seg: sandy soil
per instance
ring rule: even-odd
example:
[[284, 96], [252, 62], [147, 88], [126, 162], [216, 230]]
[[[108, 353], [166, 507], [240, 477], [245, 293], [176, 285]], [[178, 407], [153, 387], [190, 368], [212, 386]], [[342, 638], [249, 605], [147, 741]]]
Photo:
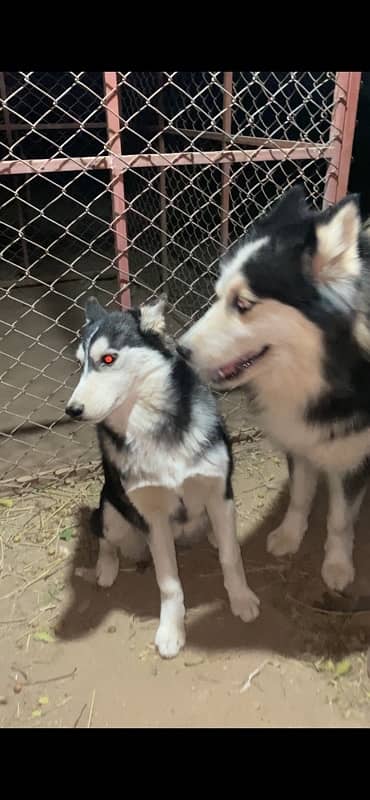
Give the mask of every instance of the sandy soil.
[[346, 597], [328, 595], [320, 578], [325, 530], [325, 492], [319, 493], [303, 548], [297, 556], [277, 561], [266, 553], [266, 534], [279, 523], [286, 500], [286, 466], [280, 455], [251, 427], [244, 434], [245, 441], [235, 445], [236, 468], [234, 484], [238, 515], [238, 528], [248, 580], [261, 599], [261, 613], [257, 622], [247, 625], [232, 617], [224, 591], [217, 555], [206, 542], [178, 553], [187, 607], [187, 646], [173, 661], [163, 661], [152, 647], [160, 605], [153, 568], [122, 563], [118, 580], [111, 590], [101, 590], [75, 575], [76, 567], [93, 567], [96, 556], [96, 541], [86, 533], [84, 507], [95, 507], [101, 483], [97, 474], [82, 482], [71, 478], [45, 489], [33, 489], [0, 499], [0, 727], [11, 727], [258, 726], [368, 727], [370, 720], [370, 682], [367, 671], [367, 652], [370, 617], [370, 542], [368, 535], [369, 502], [364, 504], [356, 541], [357, 580]]

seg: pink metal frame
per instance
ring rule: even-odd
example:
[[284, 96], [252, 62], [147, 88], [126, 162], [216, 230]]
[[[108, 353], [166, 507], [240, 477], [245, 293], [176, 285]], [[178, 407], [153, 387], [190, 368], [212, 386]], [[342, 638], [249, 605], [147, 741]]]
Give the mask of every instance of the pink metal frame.
[[361, 72], [337, 72], [336, 80], [332, 121], [330, 135], [330, 140], [333, 144], [334, 152], [329, 161], [324, 198], [324, 207], [337, 202], [345, 195], [347, 191], [353, 144], [357, 110], [361, 79]]
[[[105, 101], [108, 155], [95, 157], [24, 160], [7, 160], [0, 163], [0, 175], [41, 174], [47, 172], [83, 171], [104, 169], [111, 172], [112, 209], [113, 213], [112, 228], [115, 240], [116, 256], [115, 262], [118, 271], [120, 302], [123, 307], [130, 307], [131, 301], [129, 283], [128, 243], [124, 183], [124, 173], [131, 168], [157, 167], [160, 171], [160, 188], [162, 197], [161, 212], [162, 245], [166, 242], [166, 195], [165, 168], [176, 166], [210, 164], [221, 165], [221, 241], [223, 249], [228, 245], [229, 235], [228, 224], [230, 197], [230, 169], [232, 164], [257, 161], [300, 160], [313, 160], [324, 158], [329, 162], [324, 195], [324, 206], [338, 201], [346, 194], [350, 167], [361, 76], [361, 72], [337, 72], [329, 144], [319, 145], [303, 141], [254, 140], [250, 137], [236, 136], [234, 140], [239, 149], [226, 149], [231, 137], [233, 91], [233, 72], [224, 72], [223, 130], [222, 134], [203, 133], [210, 139], [219, 137], [222, 149], [218, 151], [202, 151], [177, 153], [165, 152], [164, 137], [161, 133], [159, 153], [123, 154], [121, 148], [121, 118], [119, 104], [119, 89], [116, 72], [104, 72]], [[11, 136], [11, 130], [19, 127], [6, 120], [7, 133]], [[162, 265], [166, 266], [166, 251], [162, 257]], [[60, 128], [71, 127], [60, 124]], [[199, 135], [199, 131], [188, 132]]]

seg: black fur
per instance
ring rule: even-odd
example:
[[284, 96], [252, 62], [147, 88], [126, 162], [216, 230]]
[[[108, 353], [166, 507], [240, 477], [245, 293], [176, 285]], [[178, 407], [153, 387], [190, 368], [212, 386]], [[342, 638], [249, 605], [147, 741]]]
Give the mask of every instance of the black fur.
[[105, 482], [101, 493], [99, 509], [94, 512], [95, 516], [93, 520], [92, 532], [102, 538], [103, 534], [102, 524], [104, 503], [107, 501], [131, 524], [147, 535], [149, 531], [149, 527], [146, 521], [138, 512], [127, 496], [124, 490], [119, 472], [104, 456], [102, 460]]
[[181, 442], [185, 434], [189, 429], [191, 422], [193, 402], [196, 391], [201, 385], [199, 380], [193, 371], [189, 366], [181, 357], [172, 355], [173, 360], [171, 372], [173, 391], [171, 406], [166, 419], [157, 432], [157, 437], [161, 439], [165, 438], [172, 441]]
[[120, 435], [110, 428], [106, 423], [103, 422], [97, 425], [97, 431], [99, 443], [102, 450], [104, 451], [104, 438], [107, 437], [115, 446], [119, 451], [124, 449], [125, 443], [125, 437]]
[[[350, 307], [332, 288], [324, 291], [315, 283], [310, 267], [316, 244], [316, 223], [327, 221], [345, 203], [356, 201], [353, 197], [345, 199], [335, 207], [319, 214], [301, 206], [298, 200], [302, 193], [293, 191], [286, 196], [276, 209], [255, 227], [251, 240], [269, 235], [268, 242], [248, 258], [243, 269], [253, 292], [260, 298], [271, 298], [296, 308], [309, 320], [320, 328], [323, 334], [325, 351], [323, 371], [330, 388], [306, 409], [306, 418], [309, 423], [340, 423], [344, 435], [370, 426], [370, 365], [353, 336], [352, 329], [356, 307]], [[370, 244], [361, 236], [360, 251], [369, 261], [364, 267], [363, 285], [367, 281], [369, 289], [369, 320], [370, 316]]]
[[370, 458], [368, 458], [353, 472], [347, 474], [343, 480], [343, 489], [347, 500], [351, 502], [356, 498], [361, 491], [367, 484], [370, 477]]

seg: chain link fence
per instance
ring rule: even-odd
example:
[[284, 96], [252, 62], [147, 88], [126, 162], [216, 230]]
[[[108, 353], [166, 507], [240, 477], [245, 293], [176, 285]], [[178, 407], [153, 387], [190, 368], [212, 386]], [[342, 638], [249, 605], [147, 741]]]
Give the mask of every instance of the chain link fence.
[[[92, 427], [68, 422], [63, 409], [78, 376], [74, 355], [85, 296], [93, 292], [104, 305], [137, 304], [164, 290], [169, 298], [169, 324], [176, 335], [210, 304], [219, 255], [294, 182], [301, 179], [314, 205], [333, 202], [346, 192], [360, 77], [360, 73], [302, 72], [174, 72], [170, 73], [16, 72], [0, 74], [1, 109], [0, 114], [0, 262], [0, 483], [3, 487], [87, 467], [98, 457]], [[235, 392], [222, 401], [229, 425], [236, 436], [243, 424], [242, 398]]]

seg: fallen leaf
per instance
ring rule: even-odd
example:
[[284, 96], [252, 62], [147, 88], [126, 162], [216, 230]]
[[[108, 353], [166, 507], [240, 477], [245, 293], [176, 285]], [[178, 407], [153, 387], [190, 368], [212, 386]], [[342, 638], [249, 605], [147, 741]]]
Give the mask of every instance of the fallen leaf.
[[37, 631], [33, 636], [34, 640], [46, 643], [51, 643], [55, 642], [55, 640], [54, 636], [50, 633], [46, 631]]
[[343, 659], [343, 660], [337, 663], [335, 667], [335, 676], [337, 677], [341, 677], [345, 675], [350, 671], [352, 666], [350, 661], [348, 660], [350, 659]]
[[33, 719], [34, 718], [38, 718], [41, 717], [42, 713], [40, 709], [36, 709], [34, 710], [33, 710], [31, 715]]
[[12, 508], [14, 504], [14, 502], [12, 499], [8, 498], [0, 498], [0, 506], [2, 506], [8, 508]]
[[318, 666], [318, 670], [320, 671], [335, 672], [335, 667], [334, 663], [331, 658], [322, 662]]
[[38, 704], [42, 706], [48, 705], [49, 701], [49, 700], [48, 696], [40, 696], [38, 700]]
[[69, 542], [72, 537], [73, 537], [73, 529], [71, 528], [66, 528], [62, 530], [59, 536], [60, 540]]

